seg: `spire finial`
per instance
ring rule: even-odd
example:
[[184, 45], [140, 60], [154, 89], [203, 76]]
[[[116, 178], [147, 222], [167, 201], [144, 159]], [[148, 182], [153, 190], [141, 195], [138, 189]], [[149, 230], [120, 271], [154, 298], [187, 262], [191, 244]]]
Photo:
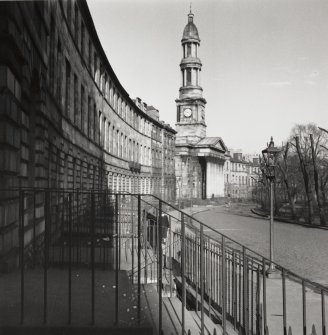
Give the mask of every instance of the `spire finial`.
[[193, 22], [193, 18], [194, 14], [192, 12], [192, 2], [190, 2], [190, 11], [188, 15], [188, 22]]

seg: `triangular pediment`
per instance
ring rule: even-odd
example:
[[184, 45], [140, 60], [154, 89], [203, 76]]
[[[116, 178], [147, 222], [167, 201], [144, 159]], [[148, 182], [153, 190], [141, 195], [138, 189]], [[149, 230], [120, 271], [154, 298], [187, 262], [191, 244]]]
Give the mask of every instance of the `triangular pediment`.
[[208, 147], [217, 149], [223, 152], [225, 152], [227, 151], [227, 147], [225, 145], [223, 141], [220, 137], [205, 137], [196, 144], [197, 147]]

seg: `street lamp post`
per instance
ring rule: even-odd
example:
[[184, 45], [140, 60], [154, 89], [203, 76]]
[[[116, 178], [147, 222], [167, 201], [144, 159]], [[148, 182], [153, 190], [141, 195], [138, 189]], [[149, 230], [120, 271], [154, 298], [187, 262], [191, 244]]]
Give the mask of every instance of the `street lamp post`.
[[276, 270], [273, 263], [274, 261], [274, 234], [273, 230], [274, 218], [274, 203], [273, 205], [274, 197], [275, 170], [276, 161], [280, 150], [274, 146], [273, 138], [271, 137], [270, 143], [269, 143], [268, 147], [262, 150], [263, 162], [261, 165], [262, 172], [266, 178], [269, 183], [270, 187], [270, 266], [267, 272], [268, 276]]

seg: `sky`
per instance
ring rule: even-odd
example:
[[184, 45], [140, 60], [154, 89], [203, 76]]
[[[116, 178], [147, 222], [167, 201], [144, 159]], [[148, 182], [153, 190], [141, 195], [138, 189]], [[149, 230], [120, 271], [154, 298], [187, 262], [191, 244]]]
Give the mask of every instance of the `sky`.
[[[246, 154], [258, 153], [264, 148], [272, 135], [276, 145], [286, 141], [294, 124], [314, 122], [319, 126], [328, 129], [328, 0], [192, 0], [192, 10], [201, 41], [199, 55], [203, 65], [201, 82], [203, 89], [203, 96], [207, 101], [206, 110], [207, 136], [220, 136], [228, 148], [241, 149]], [[156, 107], [160, 112], [160, 118], [175, 128], [176, 118], [176, 106], [175, 101], [179, 96], [181, 75], [179, 65], [182, 58], [181, 40], [190, 7], [190, 1], [184, 0], [88, 0], [88, 5], [104, 50], [111, 65], [121, 83], [131, 98], [139, 97], [149, 105]]]

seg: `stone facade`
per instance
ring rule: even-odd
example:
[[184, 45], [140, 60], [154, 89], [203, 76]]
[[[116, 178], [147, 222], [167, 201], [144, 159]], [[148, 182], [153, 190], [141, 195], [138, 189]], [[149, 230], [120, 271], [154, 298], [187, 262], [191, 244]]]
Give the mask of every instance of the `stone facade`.
[[205, 107], [206, 101], [202, 95], [203, 90], [200, 84], [200, 77], [202, 65], [201, 61], [198, 56], [199, 51], [200, 41], [197, 28], [193, 21], [194, 15], [190, 12], [188, 15], [188, 22], [184, 30], [182, 40], [182, 47], [183, 57], [180, 64], [182, 84], [179, 91], [179, 97], [176, 101], [177, 109], [177, 119], [176, 128], [177, 132], [176, 141], [175, 167], [177, 184], [177, 197], [182, 199], [185, 198], [201, 198], [224, 197], [224, 186], [223, 165], [225, 161], [226, 146], [220, 137], [206, 137]]
[[225, 196], [238, 199], [245, 199], [250, 200], [254, 198], [253, 192], [256, 188], [261, 175], [260, 171], [259, 166], [258, 158], [254, 157], [247, 158], [239, 151], [227, 154], [227, 159], [224, 166], [224, 178], [225, 182], [224, 186], [225, 192]]
[[[175, 199], [174, 151], [176, 131], [136, 104], [122, 86], [107, 59], [96, 32], [86, 1], [56, 1], [0, 2], [0, 185], [2, 190], [0, 194], [0, 256], [2, 260], [16, 249], [18, 241], [18, 194], [11, 189], [29, 187], [109, 190], [123, 192], [154, 194], [170, 201]], [[29, 241], [30, 225], [33, 215], [37, 217], [37, 234], [44, 228], [44, 198], [36, 198], [35, 213], [32, 213], [32, 199], [24, 199], [25, 243]]]

